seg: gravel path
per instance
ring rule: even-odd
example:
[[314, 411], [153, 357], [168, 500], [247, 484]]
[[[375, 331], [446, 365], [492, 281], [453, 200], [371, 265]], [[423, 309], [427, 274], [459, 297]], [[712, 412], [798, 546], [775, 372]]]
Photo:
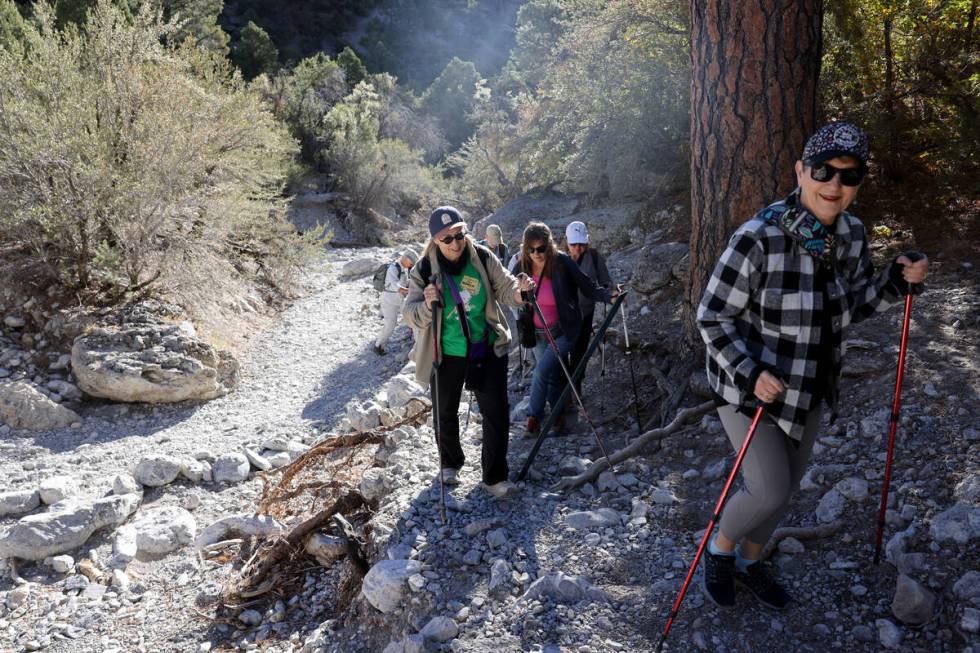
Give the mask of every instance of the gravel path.
[[[240, 450], [240, 445], [280, 435], [309, 442], [336, 424], [349, 400], [370, 395], [403, 365], [410, 340], [408, 331], [400, 327], [389, 355], [380, 359], [370, 349], [380, 322], [369, 278], [339, 283], [339, 270], [345, 261], [355, 258], [388, 256], [387, 250], [330, 251], [325, 262], [311, 271], [307, 286], [313, 290], [285, 311], [276, 327], [257, 335], [242, 362], [242, 385], [230, 395], [202, 404], [157, 407], [95, 404], [83, 413], [83, 427], [39, 434], [12, 432], [0, 442], [1, 491], [33, 487], [46, 478], [64, 474], [77, 478], [85, 495], [100, 496], [108, 492], [114, 474], [131, 470], [143, 456], [155, 453], [186, 456], [205, 449], [215, 455]], [[190, 612], [201, 579], [189, 548], [158, 560], [136, 560], [129, 566], [135, 590], [115, 597], [112, 588], [99, 601], [78, 600], [61, 591], [64, 577], [39, 564], [21, 567], [20, 572], [31, 584], [30, 611], [12, 620], [0, 600], [0, 651], [51, 641], [50, 651], [195, 650], [207, 623]], [[261, 486], [256, 479], [238, 485], [196, 484], [180, 480], [146, 492], [141, 512], [151, 506], [175, 505], [192, 506], [199, 531], [221, 515], [252, 512]], [[111, 533], [97, 533], [72, 557], [104, 562], [110, 557]], [[6, 578], [0, 582], [0, 595], [14, 586]], [[0, 518], [0, 527], [14, 523], [15, 517]]]

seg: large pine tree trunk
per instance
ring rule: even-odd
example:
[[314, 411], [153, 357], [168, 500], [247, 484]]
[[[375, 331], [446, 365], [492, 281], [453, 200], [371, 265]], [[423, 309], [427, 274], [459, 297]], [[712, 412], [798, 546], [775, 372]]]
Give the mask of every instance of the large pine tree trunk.
[[692, 31], [691, 146], [692, 225], [690, 274], [687, 295], [687, 327], [692, 342], [700, 342], [693, 319], [710, 273], [733, 230], [765, 205], [784, 196], [795, 187], [793, 166], [815, 126], [816, 92], [821, 50], [822, 0], [752, 0], [733, 2], [726, 0], [691, 0]]

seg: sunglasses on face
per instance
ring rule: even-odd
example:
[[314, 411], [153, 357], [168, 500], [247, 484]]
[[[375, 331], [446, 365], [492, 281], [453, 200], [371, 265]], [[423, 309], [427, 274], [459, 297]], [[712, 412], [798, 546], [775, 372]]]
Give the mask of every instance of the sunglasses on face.
[[840, 183], [845, 186], [852, 187], [860, 184], [865, 174], [865, 170], [863, 167], [849, 168], [838, 168], [826, 163], [822, 164], [811, 167], [810, 172], [811, 179], [818, 182], [830, 182], [836, 174], [840, 173]]
[[454, 235], [448, 235], [445, 237], [438, 240], [444, 244], [448, 245], [455, 241], [460, 241], [464, 239], [467, 234], [463, 231], [462, 231]]
[[534, 247], [529, 246], [525, 249], [531, 254], [535, 253], [542, 254], [546, 253], [548, 250], [548, 245], [540, 245], [542, 246]]

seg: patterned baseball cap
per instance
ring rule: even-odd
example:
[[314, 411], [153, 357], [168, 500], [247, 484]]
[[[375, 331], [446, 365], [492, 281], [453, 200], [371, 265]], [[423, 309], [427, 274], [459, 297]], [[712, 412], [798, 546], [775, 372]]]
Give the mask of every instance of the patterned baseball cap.
[[430, 235], [434, 236], [444, 229], [450, 228], [460, 224], [465, 226], [465, 222], [457, 209], [451, 206], [444, 206], [436, 208], [430, 215], [429, 222]]
[[862, 166], [866, 166], [869, 153], [869, 140], [865, 132], [855, 125], [848, 122], [835, 122], [824, 125], [807, 140], [801, 160], [817, 165], [835, 157], [844, 156], [849, 156], [858, 160]]

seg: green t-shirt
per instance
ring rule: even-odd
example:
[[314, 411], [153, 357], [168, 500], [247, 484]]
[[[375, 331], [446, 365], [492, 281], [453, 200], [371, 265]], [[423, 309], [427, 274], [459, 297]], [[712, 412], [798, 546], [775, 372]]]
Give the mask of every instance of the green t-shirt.
[[[469, 260], [461, 274], [452, 276], [464, 305], [471, 337], [476, 342], [480, 341], [487, 329], [486, 310], [488, 295], [479, 273]], [[448, 283], [443, 283], [443, 296], [442, 351], [444, 355], [465, 357], [467, 353], [467, 346], [454, 298]], [[495, 339], [495, 333], [490, 329], [489, 336], [489, 344], [492, 345]]]

